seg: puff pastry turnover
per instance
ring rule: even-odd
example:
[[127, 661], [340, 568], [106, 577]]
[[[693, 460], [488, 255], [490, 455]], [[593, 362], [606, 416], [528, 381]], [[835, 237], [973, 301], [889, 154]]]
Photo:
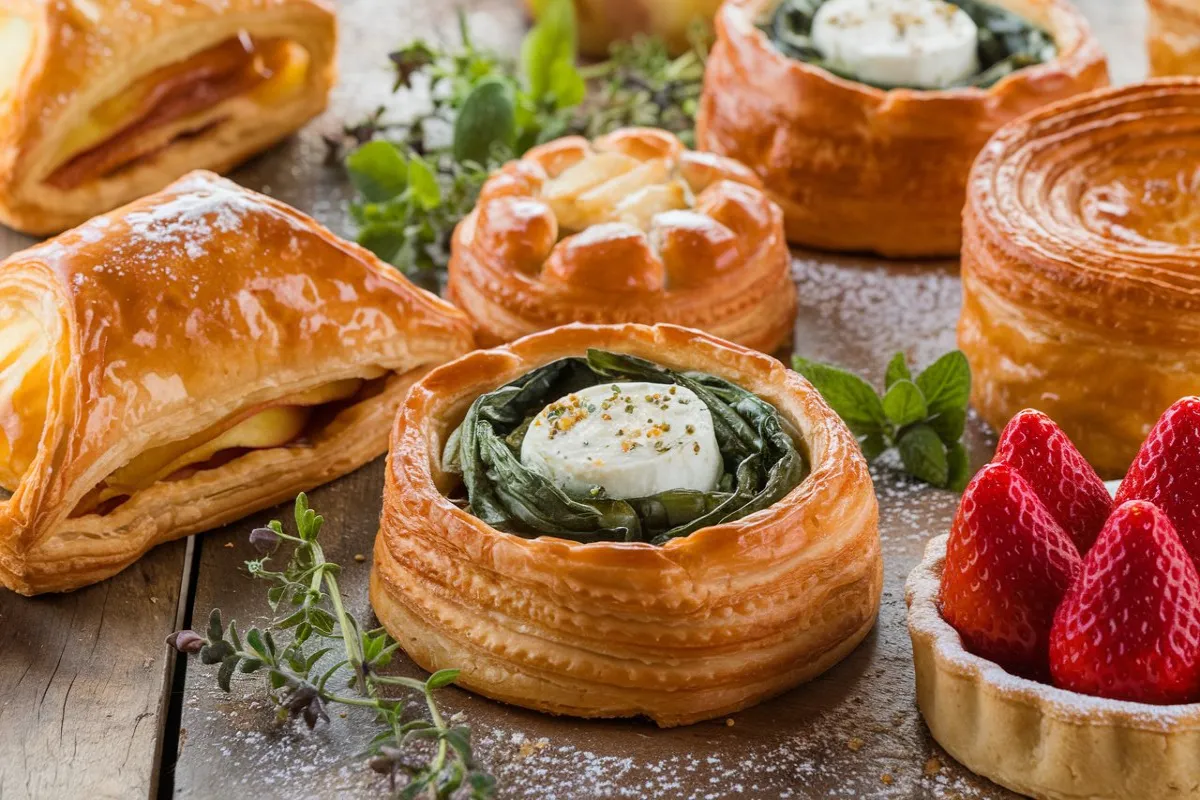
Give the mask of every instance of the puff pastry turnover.
[[1160, 80], [1092, 94], [1030, 115], [999, 132], [974, 165], [966, 208], [962, 262], [963, 304], [957, 337], [974, 370], [973, 405], [998, 430], [1021, 408], [1036, 407], [1055, 419], [1102, 476], [1121, 477], [1156, 419], [1177, 398], [1195, 392], [1200, 376], [1200, 132], [1200, 79]]
[[1147, 41], [1151, 76], [1188, 75], [1200, 75], [1200, 0], [1148, 0]]
[[764, 195], [758, 178], [731, 159], [686, 150], [677, 138], [663, 131], [631, 127], [589, 142], [581, 137], [567, 137], [536, 148], [499, 171], [484, 185], [476, 208], [455, 230], [447, 294], [475, 320], [482, 345], [498, 344], [540, 330], [572, 322], [603, 323], [673, 323], [699, 328], [756, 349], [772, 352], [790, 340], [797, 305], [780, 209]]
[[[873, 626], [882, 589], [876, 501], [866, 465], [852, 435], [808, 383], [775, 360], [697, 331], [671, 326], [573, 325], [536, 334], [496, 350], [478, 351], [434, 371], [413, 387], [393, 428], [380, 533], [376, 542], [370, 597], [378, 617], [422, 668], [461, 667], [460, 685], [499, 700], [547, 712], [587, 717], [647, 716], [664, 726], [680, 725], [733, 712], [814, 677], [842, 659]], [[559, 359], [583, 355], [590, 348], [638, 356], [677, 371], [698, 370], [732, 382], [773, 405], [805, 453], [812, 471], [778, 502], [730, 522], [704, 527], [659, 546], [643, 542], [577, 542], [551, 536], [529, 538], [492, 528], [451, 500], [459, 482], [442, 461], [443, 447], [477, 397]]]
[[29, 234], [52, 234], [159, 189], [195, 167], [223, 171], [283, 138], [322, 110], [334, 79], [335, 17], [324, 0], [227, 0], [217, 3], [188, 0], [9, 0], [0, 6], [0, 221]]
[[739, 160], [757, 173], [785, 214], [787, 235], [793, 243], [837, 250], [865, 250], [896, 257], [954, 255], [959, 249], [961, 211], [970, 164], [990, 135], [1002, 125], [1042, 105], [1108, 84], [1105, 58], [1082, 16], [1066, 0], [998, 0], [994, 3], [1048, 30], [1058, 50], [1055, 60], [1017, 70], [988, 88], [908, 89], [886, 90], [835, 75], [821, 67], [783, 54], [755, 24], [772, 13], [779, 0], [727, 0], [716, 16], [717, 41], [708, 62], [697, 124], [698, 146]]
[[931, 539], [922, 562], [907, 581], [908, 624], [913, 646], [918, 705], [934, 738], [957, 760], [978, 774], [1022, 794], [1052, 800], [1087, 798], [1123, 800], [1194, 798], [1196, 785], [1200, 785], [1200, 764], [1194, 755], [1200, 744], [1200, 704], [1158, 706], [1088, 696], [1010, 674], [996, 664], [965, 650], [960, 636], [938, 611], [939, 586], [946, 556], [947, 535]]
[[340, 240], [292, 208], [199, 171], [155, 194], [6, 260], [0, 270], [0, 484], [13, 493], [0, 507], [0, 583], [25, 594], [72, 589], [115, 574], [159, 542], [219, 526], [350, 471], [385, 451], [390, 421], [410, 383], [430, 366], [466, 352], [472, 343], [468, 320], [449, 305], [415, 288], [363, 250]]

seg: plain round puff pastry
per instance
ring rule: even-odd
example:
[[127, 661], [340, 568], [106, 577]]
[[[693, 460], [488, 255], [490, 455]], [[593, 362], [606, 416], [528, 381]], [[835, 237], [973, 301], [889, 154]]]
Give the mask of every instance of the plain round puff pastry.
[[1200, 75], [1200, 0], [1148, 0], [1147, 41], [1151, 76], [1186, 75]]
[[716, 16], [717, 41], [708, 61], [697, 126], [698, 146], [742, 161], [761, 177], [771, 196], [784, 209], [787, 236], [793, 243], [835, 250], [870, 251], [893, 257], [956, 255], [959, 249], [961, 211], [970, 164], [991, 134], [1007, 122], [1038, 107], [1109, 83], [1104, 55], [1080, 13], [1064, 0], [999, 0], [995, 2], [1046, 28], [1056, 41], [1058, 57], [1050, 62], [1021, 69], [988, 88], [955, 88], [944, 90], [882, 89], [848, 80], [779, 51], [755, 24], [775, 7], [777, 0], [727, 0]]
[[948, 537], [943, 535], [930, 540], [923, 562], [911, 573], [905, 589], [916, 676], [917, 703], [935, 740], [954, 758], [974, 772], [1019, 793], [1048, 800], [1127, 800], [1193, 798], [1200, 783], [1200, 704], [1161, 706], [1091, 697], [1012, 675], [992, 662], [968, 652], [954, 628], [942, 618], [937, 605]]
[[771, 352], [789, 342], [797, 305], [780, 209], [763, 194], [759, 180], [744, 167], [727, 158], [687, 150], [674, 135], [660, 130], [629, 128], [589, 141], [581, 137], [566, 137], [532, 149], [520, 160], [508, 163], [485, 183], [476, 207], [456, 228], [449, 267], [448, 296], [475, 320], [482, 346], [499, 344], [536, 331], [569, 323], [670, 323], [699, 328], [755, 349]]
[[[625, 326], [572, 325], [524, 338], [507, 347], [473, 353], [432, 372], [412, 388], [393, 429], [370, 597], [378, 618], [422, 668], [461, 667], [460, 685], [494, 699], [552, 713], [588, 717], [648, 716], [664, 727], [685, 724], [736, 711], [814, 677], [846, 656], [875, 624], [882, 579], [876, 501], [866, 465], [851, 433], [808, 383], [775, 360], [697, 331], [667, 325]], [[589, 347], [634, 354], [676, 370], [702, 370], [733, 382], [769, 401], [798, 433], [813, 471], [776, 505], [729, 523], [705, 528], [660, 547], [644, 543], [575, 543], [548, 536], [530, 539], [492, 529], [446, 498], [458, 480], [439, 466], [445, 441], [476, 397], [555, 359], [582, 355]]]
[[1121, 477], [1156, 419], [1179, 397], [1195, 392], [1200, 375], [1200, 112], [1200, 79], [1160, 80], [1091, 94], [1024, 118], [1001, 131], [982, 153], [973, 170], [966, 209], [962, 265], [963, 302], [957, 337], [974, 370], [973, 405], [998, 430], [1021, 408], [1035, 407], [1055, 419], [1102, 476]]

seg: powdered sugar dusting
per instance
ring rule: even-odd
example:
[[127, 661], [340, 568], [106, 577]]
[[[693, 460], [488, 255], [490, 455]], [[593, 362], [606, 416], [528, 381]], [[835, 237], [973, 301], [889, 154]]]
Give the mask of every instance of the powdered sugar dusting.
[[182, 247], [190, 259], [203, 258], [217, 233], [228, 233], [240, 229], [247, 214], [262, 209], [262, 201], [226, 181], [196, 173], [174, 185], [174, 197], [145, 210], [131, 211], [123, 219], [129, 227], [129, 233], [135, 240], [153, 247]]

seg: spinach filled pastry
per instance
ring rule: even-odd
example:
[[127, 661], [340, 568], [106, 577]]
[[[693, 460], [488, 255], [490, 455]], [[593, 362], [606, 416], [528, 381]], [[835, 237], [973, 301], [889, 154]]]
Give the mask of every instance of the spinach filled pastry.
[[716, 15], [717, 40], [707, 65], [697, 124], [698, 146], [740, 161], [755, 171], [784, 212], [787, 236], [794, 243], [833, 250], [870, 251], [894, 257], [951, 256], [959, 252], [962, 207], [970, 165], [988, 138], [1005, 123], [1046, 104], [1108, 84], [1106, 62], [1082, 15], [1064, 0], [728, 0]]
[[0, 583], [23, 594], [74, 589], [115, 574], [158, 543], [224, 524], [353, 470], [386, 450], [389, 424], [408, 386], [431, 366], [460, 355], [473, 346], [469, 323], [455, 308], [414, 287], [358, 246], [345, 243], [299, 212], [206, 172], [194, 172], [165, 190], [9, 258], [0, 267], [0, 482], [13, 496], [0, 505]]
[[1148, 0], [1147, 43], [1151, 76], [1188, 75], [1200, 75], [1200, 0]]
[[189, 0], [8, 0], [0, 5], [0, 221], [28, 234], [53, 234], [159, 189], [194, 168], [225, 171], [296, 130], [323, 109], [335, 75], [336, 22], [332, 9], [322, 0], [224, 0], [218, 3]]
[[675, 135], [659, 130], [629, 127], [590, 141], [578, 136], [565, 137], [530, 150], [522, 159], [508, 163], [485, 183], [475, 209], [458, 225], [453, 238], [447, 293], [476, 323], [481, 345], [490, 346], [566, 323], [673, 323], [701, 329], [753, 348], [773, 353], [791, 339], [797, 304], [780, 209], [767, 198], [754, 174], [731, 159], [687, 150]]
[[1094, 467], [1106, 478], [1122, 477], [1156, 418], [1178, 398], [1195, 392], [1200, 382], [1200, 230], [1196, 220], [1200, 191], [1200, 78], [1160, 79], [1083, 96], [1016, 121], [998, 133], [974, 165], [964, 217], [965, 230], [962, 257], [963, 300], [957, 338], [973, 369], [973, 406], [997, 430], [1022, 408], [1035, 407], [1053, 417]]
[[875, 496], [865, 462], [851, 433], [808, 382], [770, 358], [698, 331], [672, 326], [575, 324], [532, 335], [499, 349], [473, 353], [433, 371], [413, 387], [393, 428], [370, 596], [378, 618], [420, 666], [433, 670], [453, 664], [462, 669], [458, 684], [494, 699], [550, 713], [587, 717], [647, 716], [662, 726], [682, 725], [736, 711], [813, 678], [845, 657], [874, 626], [882, 577]]

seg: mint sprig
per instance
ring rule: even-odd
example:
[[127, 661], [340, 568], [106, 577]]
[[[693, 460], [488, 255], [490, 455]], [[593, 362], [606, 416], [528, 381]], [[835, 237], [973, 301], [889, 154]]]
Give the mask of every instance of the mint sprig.
[[857, 375], [839, 367], [793, 356], [793, 368], [809, 380], [856, 436], [865, 457], [871, 462], [893, 447], [897, 450], [905, 470], [915, 477], [934, 486], [961, 491], [969, 478], [969, 460], [962, 442], [971, 384], [970, 368], [963, 352], [956, 350], [942, 355], [914, 378], [903, 353], [895, 353], [885, 369], [885, 391], [880, 395], [873, 386]]

